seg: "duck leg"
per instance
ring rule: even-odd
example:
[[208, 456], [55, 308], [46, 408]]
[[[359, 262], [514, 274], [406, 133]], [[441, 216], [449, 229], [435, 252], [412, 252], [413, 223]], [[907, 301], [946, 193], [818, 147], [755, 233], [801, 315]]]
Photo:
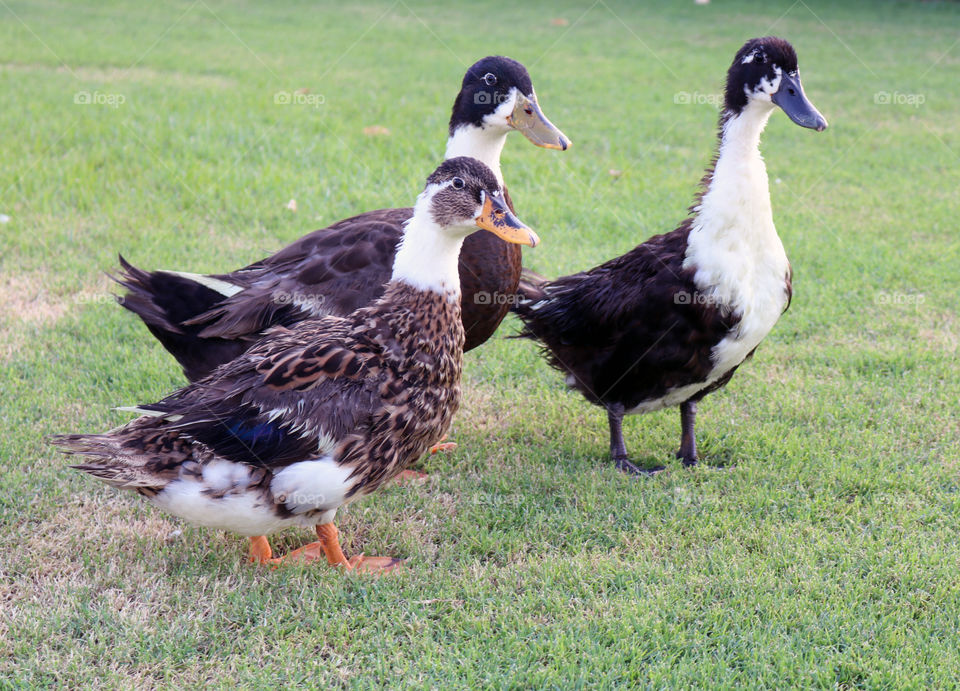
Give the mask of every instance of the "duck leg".
[[273, 562], [272, 550], [266, 537], [262, 535], [258, 536], [250, 537], [249, 554], [249, 562], [252, 563], [264, 564]]
[[681, 421], [681, 444], [680, 448], [676, 454], [677, 458], [682, 459], [683, 466], [692, 467], [698, 463], [695, 435], [695, 424], [697, 405], [696, 401], [686, 401], [680, 405]]
[[622, 404], [615, 404], [607, 407], [610, 435], [610, 442], [611, 456], [615, 463], [617, 468], [628, 473], [638, 475], [649, 475], [664, 469], [663, 465], [650, 469], [642, 469], [633, 464], [628, 457], [622, 430], [622, 423], [624, 412]]
[[360, 555], [347, 559], [343, 553], [339, 543], [339, 533], [333, 522], [316, 525], [318, 540], [271, 561], [276, 565], [292, 561], [307, 563], [318, 561], [325, 558], [330, 565], [342, 567], [346, 570], [373, 573], [392, 571], [402, 560], [390, 557], [368, 557]]

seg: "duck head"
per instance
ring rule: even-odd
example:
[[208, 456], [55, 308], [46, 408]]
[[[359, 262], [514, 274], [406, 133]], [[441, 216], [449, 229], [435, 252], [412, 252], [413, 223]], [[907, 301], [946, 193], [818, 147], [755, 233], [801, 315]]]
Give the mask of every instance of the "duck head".
[[822, 132], [827, 126], [825, 118], [807, 98], [801, 84], [796, 53], [791, 43], [776, 37], [765, 37], [748, 40], [739, 50], [728, 72], [725, 94], [725, 110], [735, 117], [751, 104], [769, 104], [770, 109], [779, 106], [795, 124]]
[[509, 243], [534, 246], [539, 242], [538, 236], [512, 213], [505, 202], [501, 184], [492, 170], [479, 160], [467, 157], [452, 157], [444, 161], [429, 177], [425, 188], [415, 202], [413, 215], [407, 223], [395, 257], [392, 279], [421, 290], [445, 295], [452, 301], [460, 299], [460, 281], [458, 258], [464, 239], [479, 228], [489, 231]]
[[455, 157], [444, 161], [428, 178], [426, 188], [418, 201], [418, 210], [423, 202], [434, 224], [447, 234], [464, 237], [479, 228], [489, 231], [509, 243], [534, 246], [540, 242], [538, 236], [512, 213], [505, 202], [501, 186], [493, 172], [483, 162], [467, 157]]
[[509, 58], [500, 56], [490, 56], [479, 60], [467, 70], [453, 108], [449, 128], [452, 139], [460, 128], [473, 128], [489, 131], [493, 134], [505, 134], [512, 130], [519, 131], [536, 146], [565, 151], [572, 143], [543, 113], [538, 103], [529, 74], [522, 64]]

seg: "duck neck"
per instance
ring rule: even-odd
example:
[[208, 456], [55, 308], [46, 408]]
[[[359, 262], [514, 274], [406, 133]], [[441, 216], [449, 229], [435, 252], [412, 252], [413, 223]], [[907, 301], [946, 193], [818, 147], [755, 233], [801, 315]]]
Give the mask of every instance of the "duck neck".
[[403, 236], [396, 253], [391, 281], [403, 283], [421, 291], [430, 291], [447, 297], [452, 301], [460, 301], [460, 283], [458, 267], [458, 259], [464, 236], [444, 230], [434, 221], [429, 211], [429, 198], [422, 194], [414, 208], [414, 213], [405, 226]]
[[[726, 110], [720, 117], [720, 144], [715, 164], [700, 202], [693, 207], [693, 215], [683, 267], [695, 271], [694, 279], [701, 290], [708, 290], [723, 301], [736, 307], [754, 290], [744, 286], [755, 286], [771, 277], [772, 282], [782, 281], [789, 264], [773, 222], [766, 168], [760, 155], [760, 137], [773, 109], [773, 104], [751, 101], [738, 114]], [[782, 286], [774, 286], [770, 291], [782, 293]]]
[[479, 160], [492, 170], [501, 186], [504, 185], [500, 165], [500, 159], [509, 130], [501, 130], [490, 127], [479, 127], [470, 123], [457, 126], [448, 138], [445, 155], [445, 159], [461, 156], [466, 156]]
[[720, 122], [720, 138], [715, 165], [699, 204], [694, 207], [694, 227], [717, 236], [734, 234], [748, 240], [750, 235], [775, 233], [772, 220], [767, 173], [759, 148], [760, 137], [773, 110], [773, 104], [751, 100], [739, 113], [722, 112]]

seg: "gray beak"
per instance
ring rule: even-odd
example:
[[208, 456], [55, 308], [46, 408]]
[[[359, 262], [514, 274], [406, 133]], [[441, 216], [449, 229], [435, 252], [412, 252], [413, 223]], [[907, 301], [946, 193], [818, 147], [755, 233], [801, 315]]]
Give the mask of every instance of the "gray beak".
[[823, 116], [807, 98], [802, 87], [799, 75], [794, 76], [783, 74], [781, 80], [778, 91], [771, 98], [773, 103], [779, 106], [793, 122], [802, 127], [823, 131], [827, 126], [827, 122]]

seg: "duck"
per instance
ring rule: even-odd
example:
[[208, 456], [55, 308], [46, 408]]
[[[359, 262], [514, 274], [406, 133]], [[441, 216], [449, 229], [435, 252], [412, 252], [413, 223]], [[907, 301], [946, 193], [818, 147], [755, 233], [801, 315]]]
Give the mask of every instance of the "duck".
[[[119, 300], [124, 307], [138, 316], [179, 363], [190, 382], [207, 375], [216, 367], [234, 359], [254, 343], [265, 329], [327, 314], [346, 315], [380, 298], [389, 279], [404, 224], [413, 216], [411, 207], [368, 211], [307, 234], [275, 254], [227, 274], [205, 275], [176, 271], [144, 271], [119, 256], [121, 268], [115, 279], [127, 290]], [[508, 208], [514, 205], [503, 184], [500, 157], [509, 132], [520, 131], [531, 143], [547, 149], [568, 150], [571, 141], [543, 115], [528, 70], [518, 61], [502, 56], [488, 56], [472, 64], [466, 72], [452, 109], [445, 158], [468, 156], [481, 161], [490, 168], [501, 185]], [[521, 274], [521, 252], [518, 245], [507, 243], [492, 234], [477, 232], [467, 238], [460, 256], [460, 277], [463, 296], [462, 317], [466, 334], [465, 351], [475, 348], [489, 339], [506, 316]]]
[[563, 373], [567, 385], [607, 412], [611, 457], [618, 468], [633, 475], [661, 471], [664, 466], [642, 469], [630, 461], [623, 435], [623, 416], [679, 406], [681, 420], [681, 445], [676, 455], [687, 468], [698, 463], [695, 429], [697, 405], [705, 396], [725, 386], [739, 366], [752, 355], [789, 306], [792, 296], [792, 269], [773, 221], [766, 168], [759, 149], [761, 133], [778, 106], [797, 125], [823, 132], [828, 122], [807, 98], [801, 84], [796, 51], [789, 42], [776, 36], [750, 39], [737, 52], [727, 73], [716, 152], [685, 220], [673, 231], [652, 237], [625, 254], [588, 270], [551, 281], [530, 272], [523, 277], [515, 310], [523, 325], [518, 336], [537, 341], [550, 365]]
[[[51, 440], [66, 453], [87, 457], [73, 468], [115, 487], [136, 492], [161, 509], [188, 522], [249, 536], [249, 560], [260, 564], [325, 561], [348, 570], [379, 572], [392, 570], [399, 562], [393, 557], [344, 557], [334, 520], [338, 508], [372, 492], [399, 473], [445, 434], [459, 405], [464, 333], [461, 317], [458, 254], [467, 235], [479, 228], [513, 244], [535, 246], [540, 239], [509, 210], [497, 176], [483, 163], [465, 156], [446, 159], [429, 177], [406, 223], [383, 296], [346, 316], [328, 315], [273, 328], [237, 358], [153, 404], [136, 407], [141, 416], [106, 434], [68, 434]], [[267, 535], [292, 526], [315, 528], [317, 540], [280, 557], [274, 557]]]

